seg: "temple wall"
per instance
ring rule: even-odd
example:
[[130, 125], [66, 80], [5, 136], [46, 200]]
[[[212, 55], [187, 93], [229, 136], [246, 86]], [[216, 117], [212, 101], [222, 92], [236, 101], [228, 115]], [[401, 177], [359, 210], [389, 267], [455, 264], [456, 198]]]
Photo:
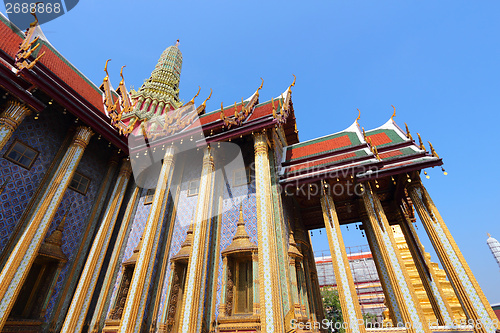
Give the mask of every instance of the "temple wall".
[[[46, 173], [64, 140], [71, 122], [49, 108], [40, 115], [39, 120], [35, 120], [33, 115], [26, 117], [0, 152], [0, 187], [10, 177], [4, 191], [0, 196], [0, 252], [2, 252], [7, 244], [11, 235]], [[28, 170], [4, 158], [5, 154], [16, 139], [28, 145], [40, 153], [29, 170]], [[2, 105], [0, 109], [5, 108]]]

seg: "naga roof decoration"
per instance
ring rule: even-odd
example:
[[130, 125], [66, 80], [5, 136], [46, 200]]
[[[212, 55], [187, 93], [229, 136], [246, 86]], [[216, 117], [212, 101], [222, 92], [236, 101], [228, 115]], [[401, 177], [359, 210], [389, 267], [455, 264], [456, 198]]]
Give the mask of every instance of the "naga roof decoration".
[[[279, 113], [276, 112], [276, 110], [274, 106], [274, 101], [272, 98], [273, 112], [273, 117], [279, 121], [277, 122], [281, 124], [285, 123], [290, 113], [291, 105], [291, 93], [292, 93], [291, 89], [295, 84], [296, 80], [296, 76], [292, 74], [294, 76], [294, 80], [285, 93], [282, 94], [279, 99], [279, 104], [280, 106]], [[284, 102], [282, 103], [281, 101], [283, 98]]]
[[261, 77], [262, 82], [254, 94], [248, 99], [244, 101], [242, 97], [241, 106], [239, 110], [236, 101], [234, 104], [234, 116], [226, 116], [224, 110], [223, 103], [221, 103], [220, 119], [224, 122], [224, 126], [229, 129], [233, 126], [240, 126], [248, 117], [253, 111], [254, 107], [258, 104], [259, 98], [259, 91], [263, 86], [264, 81]]
[[[26, 31], [24, 41], [19, 45], [19, 49], [15, 55], [15, 61], [14, 66], [20, 71], [24, 69], [32, 69], [35, 65], [45, 53], [44, 51], [40, 54], [33, 60], [29, 62], [28, 60], [32, 53], [36, 51], [40, 46], [40, 44], [36, 44], [41, 36], [35, 36], [35, 32], [38, 25], [38, 20], [35, 12], [30, 13], [35, 17], [35, 21], [31, 23], [29, 27]], [[37, 45], [33, 47], [34, 43]]]

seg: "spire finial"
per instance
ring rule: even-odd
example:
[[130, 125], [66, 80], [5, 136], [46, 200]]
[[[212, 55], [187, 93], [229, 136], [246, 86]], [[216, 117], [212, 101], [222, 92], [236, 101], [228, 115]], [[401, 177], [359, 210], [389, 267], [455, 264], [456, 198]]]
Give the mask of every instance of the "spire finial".
[[175, 46], [178, 47], [180, 42], [179, 38], [178, 40], [177, 38]]
[[358, 107], [357, 111], [358, 109], [358, 116], [355, 121], [358, 125], [358, 121], [360, 120], [361, 114], [361, 112]]
[[396, 115], [396, 109], [392, 104], [391, 106], [393, 107], [394, 111], [391, 117], [391, 120], [393, 120], [393, 119]]
[[492, 237], [491, 236], [490, 233], [487, 233], [488, 238]]

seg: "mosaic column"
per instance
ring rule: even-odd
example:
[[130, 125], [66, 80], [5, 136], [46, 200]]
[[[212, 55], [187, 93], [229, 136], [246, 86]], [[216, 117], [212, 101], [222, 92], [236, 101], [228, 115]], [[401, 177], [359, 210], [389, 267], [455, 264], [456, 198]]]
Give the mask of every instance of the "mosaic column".
[[347, 326], [346, 333], [357, 332], [366, 332], [357, 295], [349, 263], [340, 228], [340, 224], [333, 199], [331, 195], [324, 193], [321, 198], [321, 205], [323, 213], [330, 250], [335, 277], [340, 300], [343, 318]]
[[293, 231], [290, 231], [288, 257], [289, 255], [289, 266], [291, 290], [291, 303], [293, 307], [294, 313], [294, 317], [298, 319], [302, 317], [301, 313], [301, 309], [299, 296], [298, 291], [297, 270], [296, 265], [299, 264], [303, 257], [298, 249], [293, 235]]
[[495, 324], [498, 320], [471, 271], [436, 207], [422, 183], [418, 179], [408, 185], [408, 192], [422, 222], [437, 254], [440, 260], [469, 320], [473, 321], [475, 332], [491, 332], [495, 330]]
[[427, 295], [439, 324], [443, 326], [453, 326], [453, 313], [447, 301], [444, 293], [438, 280], [435, 270], [430, 261], [425, 255], [425, 252], [412, 223], [403, 211], [399, 210], [398, 214], [398, 220], [415, 264]]
[[279, 276], [278, 272], [277, 251], [275, 240], [276, 239], [272, 205], [270, 165], [269, 161], [268, 144], [266, 132], [254, 134], [255, 166], [256, 195], [257, 199], [258, 250], [260, 297], [259, 302], [261, 318], [261, 330], [263, 333], [280, 332], [284, 332], [284, 317], [282, 314], [280, 284], [275, 282], [275, 277]]
[[206, 273], [207, 265], [209, 239], [210, 233], [211, 209], [213, 196], [215, 171], [212, 153], [210, 146], [204, 150], [203, 164], [194, 223], [192, 250], [187, 270], [185, 288], [185, 292], [183, 298], [183, 306], [180, 319], [181, 327], [180, 331], [186, 333], [201, 332], [202, 328], [202, 319], [204, 311]]
[[367, 215], [367, 222], [364, 226], [369, 229], [372, 239], [377, 255], [383, 262], [385, 269], [382, 273], [390, 282], [392, 290], [388, 290], [388, 294], [392, 302], [397, 304], [399, 309], [402, 321], [395, 323], [396, 326], [405, 327], [408, 332], [430, 332], [429, 326], [426, 321], [410, 280], [396, 246], [393, 233], [378, 197], [373, 191], [369, 182], [363, 183], [363, 200]]
[[3, 148], [19, 125], [23, 121], [25, 117], [31, 113], [30, 109], [25, 105], [15, 101], [9, 101], [6, 108], [0, 116], [0, 151]]
[[144, 306], [142, 303], [143, 296], [147, 295], [149, 287], [149, 281], [147, 281], [148, 271], [151, 270], [150, 264], [155, 254], [153, 250], [156, 246], [155, 241], [157, 235], [161, 229], [164, 213], [166, 210], [174, 166], [176, 148], [173, 146], [166, 148], [162, 166], [148, 217], [143, 234], [143, 241], [135, 267], [129, 289], [129, 293], [125, 304], [119, 331], [121, 333], [126, 333], [140, 331], [140, 326], [143, 320], [137, 320], [138, 316], [143, 317], [140, 308]]
[[93, 133], [90, 128], [82, 126], [77, 128], [72, 141], [50, 181], [48, 186], [37, 205], [33, 215], [30, 219], [24, 232], [11, 253], [0, 275], [0, 312], [0, 331], [4, 324], [14, 303], [42, 243], [59, 205], [76, 169], [86, 147]]
[[132, 170], [129, 162], [124, 159], [116, 182], [108, 204], [89, 253], [67, 314], [61, 332], [71, 332], [72, 333], [81, 332], [97, 282], [108, 247], [119, 211], [125, 194]]
[[128, 202], [126, 210], [124, 214], [118, 235], [114, 245], [112, 255], [108, 264], [108, 266], [97, 303], [95, 307], [93, 318], [89, 327], [92, 327], [92, 332], [96, 333], [99, 331], [100, 327], [99, 327], [102, 315], [105, 309], [107, 298], [108, 300], [108, 294], [113, 291], [114, 272], [119, 262], [121, 251], [125, 243], [125, 237], [130, 227], [130, 223], [132, 220], [132, 214], [136, 205], [141, 188], [136, 186]]

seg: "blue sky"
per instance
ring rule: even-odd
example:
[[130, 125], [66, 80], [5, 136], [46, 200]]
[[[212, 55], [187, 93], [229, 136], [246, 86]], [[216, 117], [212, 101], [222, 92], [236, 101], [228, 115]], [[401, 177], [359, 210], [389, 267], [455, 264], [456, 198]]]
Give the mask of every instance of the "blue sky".
[[[212, 110], [250, 96], [260, 84], [260, 76], [265, 80], [261, 101], [277, 96], [292, 82], [292, 73], [298, 77], [293, 96], [300, 140], [305, 140], [339, 131], [349, 126], [357, 116], [356, 107], [362, 111], [360, 123], [367, 129], [378, 127], [392, 115], [391, 103], [397, 108], [396, 122], [402, 127], [406, 121], [414, 137], [419, 132], [425, 141], [430, 140], [443, 160], [449, 175], [444, 177], [439, 169], [429, 170], [431, 179], [424, 182], [490, 302], [500, 303], [499, 270], [486, 244], [486, 232], [500, 239], [498, 209], [500, 202], [498, 178], [494, 175], [500, 161], [496, 150], [499, 142], [497, 131], [500, 87], [499, 78], [500, 45], [498, 41], [500, 2], [496, 1], [282, 1], [110, 1], [82, 0], [75, 8], [61, 17], [42, 26], [47, 38], [70, 61], [98, 85], [102, 82], [105, 59], [111, 58], [109, 69], [114, 86], [118, 84], [120, 66], [128, 65], [124, 72], [127, 85], [137, 88], [148, 78], [162, 51], [179, 37], [184, 59], [180, 88], [181, 98], [187, 101], [202, 87], [200, 99], [207, 96], [211, 87], [214, 91], [207, 108]], [[343, 233], [347, 246], [362, 245], [365, 241], [353, 227]], [[325, 234], [314, 231], [314, 250], [328, 250]], [[420, 222], [419, 231], [427, 250], [431, 248]]]

